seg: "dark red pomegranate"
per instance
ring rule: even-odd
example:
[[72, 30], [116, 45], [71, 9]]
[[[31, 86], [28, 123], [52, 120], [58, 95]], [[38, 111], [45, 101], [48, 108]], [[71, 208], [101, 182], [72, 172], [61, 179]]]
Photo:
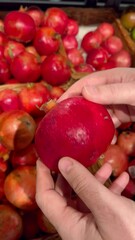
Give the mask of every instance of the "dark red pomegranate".
[[58, 162], [61, 157], [68, 156], [73, 158], [77, 160], [87, 167], [91, 165], [96, 162], [97, 158], [104, 152], [110, 143], [113, 137], [115, 131], [114, 126], [110, 117], [105, 107], [99, 104], [94, 103], [87, 100], [80, 96], [70, 98], [58, 103], [55, 107], [50, 110], [41, 121], [38, 126], [35, 137], [35, 141], [37, 152], [40, 158], [51, 170], [58, 171]]
[[7, 240], [16, 240], [20, 239], [22, 235], [23, 227], [21, 216], [19, 214], [16, 210], [16, 209], [11, 206], [10, 206], [6, 204], [1, 204], [0, 207], [0, 239]]

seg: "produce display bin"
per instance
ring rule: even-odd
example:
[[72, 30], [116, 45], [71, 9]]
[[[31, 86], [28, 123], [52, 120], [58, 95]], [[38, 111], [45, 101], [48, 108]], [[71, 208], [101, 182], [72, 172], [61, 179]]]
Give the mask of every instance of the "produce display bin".
[[[78, 22], [80, 26], [85, 27], [94, 25], [98, 25], [98, 24], [106, 21], [114, 24], [116, 35], [120, 37], [122, 39], [125, 49], [127, 49], [130, 53], [132, 57], [132, 67], [135, 67], [135, 42], [131, 40], [131, 39], [127, 31], [124, 29], [119, 20], [121, 13], [119, 10], [113, 7], [107, 7], [110, 6], [114, 6], [118, 7], [120, 6], [116, 6], [116, 1], [106, 1], [107, 6], [103, 7], [96, 7], [99, 5], [96, 5], [95, 1], [91, 1], [91, 3], [92, 7], [88, 6], [90, 3], [89, 1], [86, 2], [88, 3], [83, 6], [76, 6], [78, 7], [72, 6], [67, 6], [61, 5], [62, 9], [68, 14], [68, 16], [74, 19]], [[15, 2], [14, 0], [14, 4], [11, 8], [11, 2], [13, 1], [7, 1], [10, 7], [8, 8], [10, 9], [5, 9], [5, 4], [6, 6], [6, 1], [2, 1], [4, 2], [3, 4], [1, 0], [0, 2], [0, 6], [5, 10], [1, 10], [0, 13], [0, 18], [4, 18], [7, 13], [15, 6]], [[47, 235], [36, 238], [30, 239], [31, 240], [59, 240], [61, 239], [58, 234], [53, 234], [55, 235], [50, 234], [52, 235]], [[100, 161], [97, 164], [93, 166], [90, 170], [93, 174], [94, 173], [98, 170], [101, 165]], [[7, 87], [12, 88], [14, 87], [13, 83], [12, 85], [4, 86], [0, 86], [0, 90], [4, 88], [2, 87]], [[16, 89], [19, 89], [19, 86], [15, 85]], [[27, 5], [27, 1], [22, 1], [26, 3], [24, 4]], [[18, 5], [16, 5], [16, 8], [18, 8]], [[49, 6], [51, 5], [47, 5], [45, 6]], [[3, 6], [4, 3], [4, 8]]]

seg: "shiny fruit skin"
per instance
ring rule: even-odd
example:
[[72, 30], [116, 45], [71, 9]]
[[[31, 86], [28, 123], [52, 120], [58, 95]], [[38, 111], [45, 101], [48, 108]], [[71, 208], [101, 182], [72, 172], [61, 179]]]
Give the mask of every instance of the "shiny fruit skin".
[[82, 39], [81, 43], [81, 47], [83, 48], [86, 53], [88, 53], [91, 49], [96, 48], [98, 48], [101, 44], [103, 40], [101, 33], [97, 31], [91, 31], [87, 33], [87, 35], [86, 33]]
[[86, 59], [86, 63], [91, 65], [95, 68], [97, 68], [101, 66], [108, 61], [109, 55], [108, 53], [104, 48], [100, 47], [98, 48], [92, 49], [88, 54]]
[[39, 28], [36, 32], [36, 34], [34, 40], [34, 46], [39, 54], [42, 56], [47, 56], [52, 54], [58, 51], [60, 44], [59, 38], [58, 35], [54, 29], [50, 27], [43, 27]]
[[16, 207], [23, 210], [33, 210], [37, 208], [37, 205], [35, 201], [36, 183], [36, 170], [34, 166], [20, 166], [12, 171], [8, 174], [5, 180], [4, 187], [4, 192], [6, 197], [8, 201]]
[[31, 16], [35, 23], [36, 27], [42, 26], [41, 25], [43, 20], [44, 14], [44, 12], [37, 6], [30, 6], [26, 11], [26, 13], [30, 16]]
[[105, 70], [115, 68], [116, 66], [115, 62], [113, 61], [108, 60], [108, 61], [103, 63], [102, 65], [98, 66], [97, 70], [98, 69], [99, 70]]
[[123, 45], [123, 44], [122, 40], [118, 37], [114, 35], [112, 36], [111, 36], [104, 41], [102, 45], [103, 45], [104, 48], [111, 54], [115, 54], [119, 52], [121, 49], [122, 51]]
[[115, 62], [113, 63], [117, 66], [115, 67], [131, 67], [132, 65], [132, 58], [130, 54], [127, 50], [123, 49], [121, 50], [115, 54], [112, 55], [109, 60], [113, 62]]
[[68, 22], [68, 17], [66, 13], [61, 9], [56, 7], [51, 7], [53, 8], [48, 8], [45, 12], [42, 25], [45, 26], [51, 27], [58, 33], [62, 35], [65, 33]]
[[5, 46], [4, 51], [4, 56], [9, 64], [11, 64], [11, 62], [15, 56], [19, 55], [19, 54], [25, 50], [25, 46], [21, 43], [11, 40], [9, 40]]
[[77, 21], [73, 20], [75, 19], [68, 18], [68, 21], [66, 30], [66, 34], [64, 35], [72, 36], [76, 36], [78, 34], [79, 30], [79, 23], [78, 25]]
[[65, 49], [68, 53], [68, 50], [73, 49], [78, 47], [78, 42], [75, 36], [69, 35], [67, 35], [62, 38], [63, 44], [65, 48]]
[[100, 26], [97, 27], [97, 31], [98, 31], [102, 34], [103, 38], [103, 41], [110, 37], [110, 36], [114, 35], [115, 31], [115, 30], [112, 24], [107, 22], [104, 22], [98, 25]]
[[18, 94], [15, 90], [6, 88], [7, 89], [2, 89], [4, 90], [0, 91], [0, 109], [3, 113], [4, 112], [12, 110], [19, 110], [20, 108], [20, 102]]
[[67, 56], [73, 66], [74, 67], [84, 63], [85, 61], [82, 50], [77, 48], [71, 48], [73, 49], [69, 49], [67, 52]]
[[[97, 158], [105, 151], [108, 145], [111, 141], [114, 134], [114, 126], [110, 117], [107, 111], [102, 105], [96, 104], [86, 100], [82, 97], [74, 97], [65, 100], [59, 103], [46, 114], [39, 124], [35, 136], [35, 144], [37, 152], [40, 158], [51, 170], [58, 171], [58, 162], [61, 157], [68, 156], [74, 158], [80, 162], [87, 167], [96, 162]], [[104, 132], [108, 133], [105, 136]], [[102, 137], [104, 136], [104, 142]]]
[[12, 72], [13, 77], [20, 83], [36, 82], [39, 79], [40, 75], [40, 64], [38, 62], [36, 57], [32, 54], [26, 51], [24, 51], [22, 52], [14, 58], [10, 66], [11, 74]]
[[45, 81], [51, 85], [56, 86], [60, 85], [65, 83], [70, 79], [71, 75], [70, 67], [69, 67], [67, 58], [59, 54], [53, 54], [44, 59], [44, 60], [41, 64], [41, 74], [44, 80]]
[[8, 38], [21, 42], [26, 43], [32, 41], [35, 35], [36, 29], [36, 27], [34, 21], [27, 13], [19, 11], [11, 11], [5, 16], [4, 21], [4, 26], [5, 32], [8, 37]]
[[2, 204], [1, 206], [0, 204], [0, 239], [3, 240], [17, 240], [21, 238], [23, 228], [22, 224], [22, 220], [20, 216], [16, 210], [12, 207], [7, 205]]

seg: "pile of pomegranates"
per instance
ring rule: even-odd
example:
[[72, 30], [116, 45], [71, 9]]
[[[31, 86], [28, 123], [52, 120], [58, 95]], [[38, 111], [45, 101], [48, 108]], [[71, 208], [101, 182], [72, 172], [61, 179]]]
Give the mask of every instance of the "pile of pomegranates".
[[[111, 118], [104, 106], [90, 102], [79, 96], [67, 99], [55, 105], [52, 109], [47, 105], [50, 100], [57, 100], [71, 83], [74, 75], [79, 73], [89, 74], [92, 72], [117, 67], [128, 67], [132, 66], [131, 56], [124, 48], [122, 40], [115, 35], [115, 30], [113, 24], [105, 22], [98, 25], [93, 31], [91, 30], [82, 36], [82, 40], [78, 40], [78, 35], [80, 28], [76, 20], [69, 18], [67, 14], [60, 8], [52, 7], [44, 11], [35, 6], [27, 8], [20, 8], [19, 10], [9, 12], [4, 18], [0, 20], [0, 142], [0, 239], [17, 240], [22, 240], [39, 239], [44, 235], [56, 234], [56, 230], [42, 213], [35, 202], [36, 180], [36, 162], [39, 157], [57, 176], [58, 168], [58, 162], [61, 157], [67, 155], [76, 159], [86, 167], [92, 166], [99, 160], [103, 163], [109, 161], [113, 168], [112, 181], [124, 171], [128, 171], [130, 175], [130, 181], [122, 195], [133, 199], [135, 195], [135, 127], [134, 123], [129, 123], [123, 124], [115, 131]], [[115, 132], [117, 136], [117, 141], [115, 145], [110, 144]]]
[[90, 30], [78, 41], [78, 34], [80, 30], [78, 23], [73, 19], [68, 17], [68, 15], [62, 9], [54, 7], [48, 9], [44, 11], [37, 7], [22, 8], [22, 7], [18, 10], [9, 12], [4, 19], [1, 19], [0, 26], [0, 70], [0, 84], [9, 83], [17, 83], [38, 82], [42, 80], [49, 84], [57, 86], [68, 82], [72, 76], [72, 69], [75, 69], [76, 71], [90, 73], [94, 71], [118, 67], [128, 67], [132, 64], [130, 55], [127, 50], [124, 49], [122, 40], [117, 36], [115, 34], [115, 30], [113, 24], [105, 22], [98, 25], [94, 30]]

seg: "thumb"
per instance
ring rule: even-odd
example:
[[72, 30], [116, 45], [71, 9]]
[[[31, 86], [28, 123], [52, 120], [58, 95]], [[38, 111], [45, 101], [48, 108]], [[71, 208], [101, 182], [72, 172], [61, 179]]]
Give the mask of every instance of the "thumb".
[[104, 210], [108, 204], [110, 205], [115, 201], [113, 201], [115, 197], [113, 193], [112, 193], [104, 186], [89, 172], [87, 168], [86, 168], [77, 161], [74, 160], [68, 157], [65, 157], [59, 160], [59, 169], [64, 177], [79, 197], [85, 204], [90, 210], [98, 221], [99, 217], [100, 214], [101, 216], [102, 209]]
[[85, 86], [82, 91], [82, 95], [87, 99], [91, 101], [106, 105], [111, 104], [130, 104], [134, 103], [135, 87], [135, 83], [133, 82], [127, 83], [117, 83], [98, 85], [93, 86], [87, 85]]

